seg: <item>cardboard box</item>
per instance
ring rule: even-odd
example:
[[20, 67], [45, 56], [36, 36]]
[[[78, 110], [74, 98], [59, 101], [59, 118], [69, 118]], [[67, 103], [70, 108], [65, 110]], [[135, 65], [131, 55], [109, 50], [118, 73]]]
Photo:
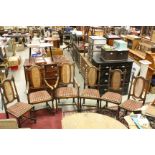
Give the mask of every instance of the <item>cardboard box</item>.
[[117, 50], [121, 50], [119, 51], [124, 50], [128, 50], [127, 47], [127, 42], [126, 42], [122, 40], [114, 40], [114, 44], [113, 45], [116, 51]]
[[9, 67], [16, 66], [20, 65], [21, 60], [19, 56], [11, 56], [13, 57], [9, 57], [8, 60], [8, 65]]
[[150, 92], [154, 94], [155, 94], [155, 86], [151, 86]]
[[17, 44], [16, 47], [16, 52], [20, 52], [25, 50], [24, 45], [22, 44]]
[[105, 38], [101, 36], [89, 36], [89, 43], [93, 45], [102, 45], [106, 44], [106, 38]]

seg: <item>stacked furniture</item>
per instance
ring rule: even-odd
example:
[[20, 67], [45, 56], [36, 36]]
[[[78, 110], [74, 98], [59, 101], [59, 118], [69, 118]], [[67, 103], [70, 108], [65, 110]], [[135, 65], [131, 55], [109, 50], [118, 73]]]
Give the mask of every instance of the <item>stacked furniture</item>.
[[99, 36], [89, 36], [89, 42], [88, 51], [89, 59], [92, 60], [93, 54], [95, 52], [100, 52], [101, 51], [101, 47], [106, 44], [106, 38]]
[[119, 39], [120, 41], [120, 37], [118, 35], [114, 35], [108, 34], [105, 36], [107, 40], [107, 44], [111, 46], [113, 46], [113, 44], [114, 40]]

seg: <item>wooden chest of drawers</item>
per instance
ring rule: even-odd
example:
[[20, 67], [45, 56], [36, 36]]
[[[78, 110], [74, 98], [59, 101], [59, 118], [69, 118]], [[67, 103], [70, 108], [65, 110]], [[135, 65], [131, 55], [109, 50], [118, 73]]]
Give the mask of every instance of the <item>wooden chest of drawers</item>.
[[101, 94], [105, 93], [107, 91], [108, 87], [108, 80], [110, 67], [112, 69], [121, 69], [122, 71], [126, 70], [127, 71], [125, 80], [125, 84], [123, 92], [124, 95], [128, 93], [128, 89], [130, 80], [131, 73], [133, 61], [130, 59], [129, 59], [122, 61], [111, 61], [113, 62], [103, 61], [100, 57], [100, 53], [95, 53], [92, 60], [92, 64], [97, 67], [101, 66], [99, 67], [101, 68], [100, 73], [100, 83], [101, 85], [99, 89]]

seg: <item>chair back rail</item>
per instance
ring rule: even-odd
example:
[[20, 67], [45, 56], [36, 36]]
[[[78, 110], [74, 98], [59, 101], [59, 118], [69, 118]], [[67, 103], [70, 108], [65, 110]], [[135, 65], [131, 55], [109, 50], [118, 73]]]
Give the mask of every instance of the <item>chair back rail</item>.
[[84, 81], [84, 88], [89, 87], [93, 88], [94, 87], [99, 87], [99, 85], [100, 81], [99, 83], [100, 75], [100, 69], [99, 69], [94, 66], [90, 66], [92, 67], [86, 67], [85, 70], [86, 75]]
[[75, 76], [75, 64], [73, 63], [63, 63], [62, 65], [61, 63], [60, 70], [60, 84], [64, 85], [73, 84], [74, 84], [74, 80], [73, 80]]
[[150, 80], [148, 80], [141, 76], [136, 76], [138, 77], [133, 76], [132, 78], [132, 82], [131, 83], [129, 92], [128, 99], [131, 97], [136, 100], [142, 101], [144, 105], [146, 98], [146, 97], [149, 87]]
[[127, 70], [123, 71], [119, 70], [121, 69], [113, 69], [115, 70], [110, 69], [108, 83], [108, 91], [111, 91], [116, 92], [121, 94], [123, 91], [125, 81], [126, 71]]
[[19, 98], [16, 87], [14, 79], [14, 77], [10, 78], [12, 79], [7, 79], [2, 82], [2, 91], [1, 91], [4, 102], [5, 101], [7, 101], [3, 103], [7, 104], [10, 103], [17, 99], [18, 103], [20, 101]]

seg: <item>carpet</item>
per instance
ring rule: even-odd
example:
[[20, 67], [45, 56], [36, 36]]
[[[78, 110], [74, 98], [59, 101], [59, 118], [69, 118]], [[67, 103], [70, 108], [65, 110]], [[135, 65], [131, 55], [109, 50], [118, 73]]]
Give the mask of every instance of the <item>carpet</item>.
[[[40, 109], [42, 110], [37, 110], [35, 113], [37, 122], [35, 124], [34, 122], [30, 120], [26, 120], [22, 125], [22, 128], [40, 129], [60, 129], [62, 128], [61, 124], [62, 116], [62, 112], [60, 108], [57, 113], [54, 115], [48, 112], [47, 109]], [[0, 119], [6, 118], [5, 115], [5, 113], [0, 113]]]

